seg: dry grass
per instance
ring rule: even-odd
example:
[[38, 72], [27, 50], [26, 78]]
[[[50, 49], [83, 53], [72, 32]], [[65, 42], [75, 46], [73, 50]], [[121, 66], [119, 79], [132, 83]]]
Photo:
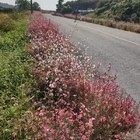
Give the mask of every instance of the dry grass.
[[[100, 19], [96, 18], [95, 20], [95, 18], [91, 18], [86, 16], [79, 16], [78, 14], [77, 19], [78, 20], [84, 21], [88, 22], [98, 24], [105, 26], [111, 27], [113, 28], [117, 28], [122, 30], [129, 31], [133, 32], [140, 33], [140, 24], [131, 23], [129, 22], [117, 22], [113, 20], [109, 19], [111, 20]], [[54, 14], [52, 15], [63, 16], [67, 18], [75, 19], [76, 17], [75, 15], [69, 14], [61, 15], [63, 14], [59, 15], [58, 13], [56, 14]]]

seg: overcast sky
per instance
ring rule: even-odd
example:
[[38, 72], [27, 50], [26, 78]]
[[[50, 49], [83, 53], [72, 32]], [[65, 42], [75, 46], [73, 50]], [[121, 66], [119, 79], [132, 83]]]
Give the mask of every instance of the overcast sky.
[[[39, 3], [39, 4], [41, 8], [41, 9], [48, 10], [56, 10], [56, 5], [58, 2], [58, 0], [32, 0], [34, 3], [34, 1], [38, 3]], [[15, 0], [0, 0], [0, 2], [5, 3], [6, 3], [10, 4], [15, 5]], [[64, 0], [64, 2], [70, 1], [72, 0]]]

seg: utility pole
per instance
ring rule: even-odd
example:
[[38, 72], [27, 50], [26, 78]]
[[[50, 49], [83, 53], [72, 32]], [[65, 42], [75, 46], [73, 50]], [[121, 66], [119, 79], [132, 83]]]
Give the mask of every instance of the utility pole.
[[76, 22], [78, 14], [79, 7], [80, 3], [80, 0], [77, 0], [78, 3], [77, 6], [76, 14], [75, 21]]
[[30, 1], [31, 9], [31, 15], [33, 12], [32, 1], [33, 0]]

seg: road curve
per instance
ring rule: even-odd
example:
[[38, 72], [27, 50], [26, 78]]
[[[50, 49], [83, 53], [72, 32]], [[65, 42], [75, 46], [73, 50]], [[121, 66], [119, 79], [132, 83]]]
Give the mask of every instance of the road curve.
[[109, 63], [111, 63], [112, 69], [110, 73], [115, 74], [117, 70], [117, 83], [119, 83], [121, 88], [125, 89], [125, 91], [129, 94], [138, 102], [140, 102], [140, 34], [130, 32], [116, 29], [85, 22], [79, 21], [74, 22], [74, 20], [61, 17], [53, 16], [49, 14], [44, 14], [44, 18], [45, 17], [49, 19], [55, 24], [59, 26], [60, 31], [68, 37], [74, 45], [82, 48], [83, 49], [88, 47], [87, 52], [88, 55], [93, 57], [95, 62], [101, 62], [101, 67], [102, 71], [105, 71]]

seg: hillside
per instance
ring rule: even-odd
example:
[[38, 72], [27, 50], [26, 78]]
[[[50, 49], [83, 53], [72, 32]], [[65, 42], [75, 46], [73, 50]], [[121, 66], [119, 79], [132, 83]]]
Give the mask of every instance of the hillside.
[[14, 8], [14, 6], [6, 3], [1, 3], [0, 1], [0, 7], [9, 8]]
[[140, 23], [140, 0], [80, 0], [82, 1], [77, 2], [79, 1], [73, 2], [75, 1], [68, 2], [64, 4], [64, 8], [69, 7], [69, 10], [71, 7], [71, 10], [74, 14], [75, 8], [76, 10], [78, 6], [78, 9], [82, 10], [86, 10], [90, 8], [92, 8], [94, 11], [90, 13], [86, 14], [91, 17], [98, 18], [112, 19], [118, 21], [126, 21], [131, 22]]

